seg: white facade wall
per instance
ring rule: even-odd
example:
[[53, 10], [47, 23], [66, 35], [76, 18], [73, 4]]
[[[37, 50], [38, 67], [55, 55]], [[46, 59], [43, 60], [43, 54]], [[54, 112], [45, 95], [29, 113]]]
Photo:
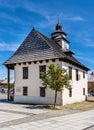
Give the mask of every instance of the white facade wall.
[[[37, 64], [34, 64], [33, 62], [30, 64], [27, 63], [25, 66], [24, 64], [18, 65], [18, 63], [15, 67], [15, 91], [14, 102], [28, 103], [39, 104], [54, 104], [54, 95], [55, 95], [54, 91], [48, 88], [46, 88], [46, 96], [44, 97], [40, 97], [40, 87], [42, 87], [41, 80], [39, 77], [39, 67], [40, 65], [44, 65], [48, 66], [52, 63], [56, 65], [60, 65], [60, 62], [58, 60], [55, 62], [51, 62], [51, 61], [48, 63], [45, 62], [45, 61], [42, 63], [37, 62]], [[23, 79], [22, 68], [24, 67], [28, 67], [28, 75], [29, 73], [28, 79]], [[61, 104], [62, 102], [62, 97], [61, 99], [62, 94], [59, 92], [58, 91], [57, 100], [57, 104]], [[23, 96], [23, 86], [29, 87], [28, 88], [28, 96]]]
[[[70, 80], [71, 85], [72, 89], [72, 97], [69, 97], [69, 90], [68, 89], [64, 89], [64, 91], [62, 93], [62, 98], [63, 100], [62, 105], [69, 104], [76, 102], [84, 101], [86, 99], [87, 93], [87, 73], [85, 71], [78, 68], [74, 66], [64, 62], [62, 62], [62, 67], [65, 67], [63, 68], [68, 69], [69, 66], [72, 67], [72, 80]], [[80, 78], [79, 79], [77, 82], [76, 78], [76, 69], [78, 69], [78, 73]], [[83, 95], [83, 88], [85, 88], [85, 95]], [[83, 78], [83, 72], [85, 72], [85, 78]]]
[[69, 44], [65, 41], [62, 40], [57, 43], [62, 47], [62, 48], [66, 50], [67, 49], [69, 49]]
[[69, 49], [69, 44], [65, 41], [61, 40], [62, 48], [65, 49]]
[[[76, 67], [64, 62], [59, 62], [61, 61], [57, 60], [54, 62], [53, 62], [50, 60], [47, 64], [45, 61], [41, 63], [37, 62], [35, 65], [33, 62], [30, 64], [26, 63], [26, 65], [22, 64], [21, 65], [17, 64], [15, 67], [15, 91], [14, 102], [26, 103], [41, 104], [54, 104], [54, 95], [55, 95], [54, 91], [48, 88], [46, 88], [46, 96], [44, 97], [40, 97], [40, 87], [42, 87], [41, 80], [39, 77], [39, 67], [40, 65], [44, 65], [48, 66], [52, 63], [58, 66], [58, 65], [64, 67], [66, 69], [68, 69], [69, 66], [72, 67], [72, 80], [70, 81], [72, 86], [72, 97], [69, 97], [69, 90], [65, 89], [64, 90], [62, 93], [58, 92], [57, 100], [57, 104], [62, 105], [63, 105], [76, 102], [85, 100], [85, 95], [83, 95], [83, 89], [84, 87], [87, 95], [87, 74], [85, 74], [85, 79], [83, 79], [83, 70], [80, 69]], [[28, 75], [29, 73], [28, 79], [23, 79], [22, 68], [24, 67], [28, 67]], [[23, 96], [23, 88], [24, 86], [28, 87], [28, 96]], [[76, 81], [76, 69], [78, 69], [80, 77], [80, 80]]]

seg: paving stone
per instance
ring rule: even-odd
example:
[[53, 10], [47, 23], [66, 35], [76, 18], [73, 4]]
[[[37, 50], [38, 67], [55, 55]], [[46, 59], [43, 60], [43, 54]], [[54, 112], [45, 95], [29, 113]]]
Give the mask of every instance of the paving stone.
[[51, 129], [58, 130], [94, 130], [94, 110], [91, 110], [83, 112], [71, 110], [59, 110], [55, 111], [49, 110], [45, 108], [41, 109], [37, 108], [35, 105], [33, 109], [33, 105], [23, 105], [10, 103], [0, 102], [0, 130], [53, 130]]

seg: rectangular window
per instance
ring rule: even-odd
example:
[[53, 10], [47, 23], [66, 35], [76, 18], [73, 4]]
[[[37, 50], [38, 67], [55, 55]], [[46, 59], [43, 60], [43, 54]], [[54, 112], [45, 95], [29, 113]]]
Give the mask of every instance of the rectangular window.
[[69, 67], [69, 79], [72, 80], [72, 67]]
[[69, 97], [72, 97], [72, 88], [70, 88], [69, 91]]
[[[39, 74], [42, 72], [46, 72], [46, 65], [41, 65], [43, 66], [39, 66]], [[41, 74], [40, 77], [41, 79]]]
[[78, 69], [76, 69], [76, 80], [78, 81], [79, 80], [78, 73]]
[[23, 96], [27, 96], [28, 94], [28, 87], [23, 87]]
[[83, 88], [83, 95], [85, 95], [85, 88]]
[[64, 48], [67, 49], [68, 49], [67, 44], [64, 44]]
[[40, 87], [40, 97], [45, 97], [45, 87]]
[[85, 78], [85, 72], [83, 72], [83, 78]]
[[28, 67], [23, 67], [23, 79], [28, 79]]

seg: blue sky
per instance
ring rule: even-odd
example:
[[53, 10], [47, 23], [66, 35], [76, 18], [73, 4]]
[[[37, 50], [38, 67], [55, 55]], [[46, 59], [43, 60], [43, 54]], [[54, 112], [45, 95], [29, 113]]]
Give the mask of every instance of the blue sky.
[[4, 79], [7, 75], [7, 69], [4, 67], [3, 62], [7, 60], [14, 52], [22, 42], [31, 30], [33, 26], [42, 33], [49, 37], [51, 33], [55, 30], [55, 25], [57, 24], [58, 18], [58, 14], [60, 18], [60, 23], [62, 24], [63, 30], [64, 31], [68, 34], [67, 38], [70, 42], [70, 50], [71, 50], [75, 53], [75, 57], [82, 63], [88, 67], [93, 71], [94, 69], [94, 15], [94, 0], [0, 0], [0, 79]]

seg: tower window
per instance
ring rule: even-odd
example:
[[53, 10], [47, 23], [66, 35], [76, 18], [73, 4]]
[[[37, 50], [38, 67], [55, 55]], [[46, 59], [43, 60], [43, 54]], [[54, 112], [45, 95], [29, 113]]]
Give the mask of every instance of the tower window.
[[64, 49], [67, 49], [67, 44], [64, 44]]

